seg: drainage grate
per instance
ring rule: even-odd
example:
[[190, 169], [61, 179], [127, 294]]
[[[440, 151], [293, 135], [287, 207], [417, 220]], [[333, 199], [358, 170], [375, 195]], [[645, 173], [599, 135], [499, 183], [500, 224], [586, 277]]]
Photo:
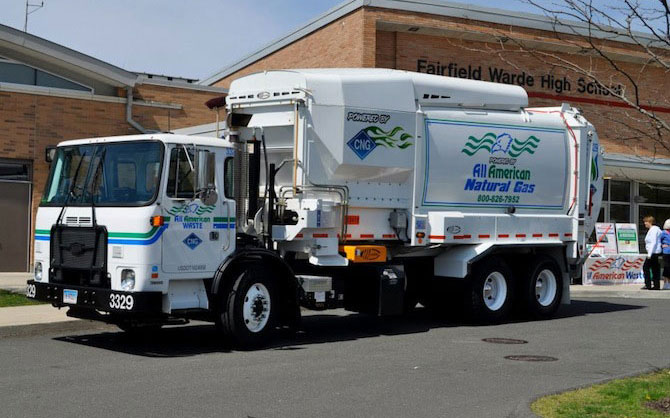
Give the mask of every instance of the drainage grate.
[[486, 338], [482, 339], [482, 341], [490, 343], [499, 344], [527, 344], [528, 342], [524, 340], [519, 339], [503, 338]]
[[511, 355], [503, 357], [506, 358], [504, 359], [519, 361], [537, 362], [541, 362], [558, 361], [558, 358], [553, 357], [549, 356], [535, 355]]

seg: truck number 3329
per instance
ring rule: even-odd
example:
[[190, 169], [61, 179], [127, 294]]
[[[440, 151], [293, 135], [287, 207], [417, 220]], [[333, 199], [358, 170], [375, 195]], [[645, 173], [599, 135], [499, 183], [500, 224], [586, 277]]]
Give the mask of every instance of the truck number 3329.
[[109, 304], [110, 308], [114, 309], [127, 310], [132, 310], [134, 303], [134, 299], [132, 295], [123, 295], [111, 293], [110, 295]]

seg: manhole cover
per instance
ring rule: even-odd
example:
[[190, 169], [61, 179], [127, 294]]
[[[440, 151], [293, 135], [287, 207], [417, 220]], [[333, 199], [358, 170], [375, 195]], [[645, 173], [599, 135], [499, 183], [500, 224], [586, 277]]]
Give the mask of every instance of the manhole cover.
[[482, 341], [490, 343], [501, 344], [524, 344], [528, 343], [527, 341], [519, 339], [503, 338], [486, 338], [482, 339]]
[[541, 362], [558, 361], [558, 358], [553, 357], [549, 356], [535, 355], [511, 355], [503, 357], [506, 358], [504, 359], [519, 361], [537, 362]]

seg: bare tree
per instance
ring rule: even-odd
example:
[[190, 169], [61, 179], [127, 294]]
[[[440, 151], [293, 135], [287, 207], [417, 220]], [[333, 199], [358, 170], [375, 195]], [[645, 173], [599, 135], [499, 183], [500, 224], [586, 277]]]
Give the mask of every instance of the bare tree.
[[[667, 0], [656, 0], [643, 2], [636, 0], [621, 0], [609, 2], [605, 5], [595, 5], [593, 0], [565, 0], [561, 3], [543, 4], [535, 0], [525, 0], [551, 19], [557, 38], [580, 47], [586, 46], [584, 53], [603, 59], [611, 71], [594, 71], [593, 67], [583, 66], [568, 56], [536, 50], [532, 51], [534, 56], [553, 66], [560, 67], [588, 78], [612, 96], [629, 106], [637, 115], [624, 112], [626, 119], [617, 122], [625, 123], [630, 132], [639, 135], [641, 139], [651, 139], [655, 148], [659, 146], [670, 152], [670, 121], [667, 115], [656, 111], [660, 104], [668, 104], [667, 92], [655, 97], [650, 96], [649, 91], [639, 84], [649, 66], [660, 67], [667, 76], [670, 71], [670, 10]], [[634, 51], [645, 63], [637, 68], [623, 65], [619, 55], [613, 51], [613, 42], [632, 42]], [[623, 80], [621, 89], [614, 80]]]

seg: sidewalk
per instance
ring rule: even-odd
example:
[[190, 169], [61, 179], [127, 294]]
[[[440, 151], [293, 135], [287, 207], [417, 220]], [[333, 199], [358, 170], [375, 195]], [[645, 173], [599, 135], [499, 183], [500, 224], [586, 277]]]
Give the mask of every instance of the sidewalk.
[[0, 327], [29, 325], [34, 324], [45, 324], [58, 322], [79, 321], [66, 315], [68, 308], [60, 309], [55, 308], [49, 304], [43, 304], [41, 305], [34, 305], [11, 307], [6, 307], [0, 308]]
[[621, 298], [644, 299], [670, 299], [670, 290], [651, 290], [641, 289], [642, 284], [626, 284], [622, 285], [570, 285], [571, 298]]
[[[57, 309], [48, 304], [34, 305], [0, 308], [0, 327], [21, 326], [37, 324], [49, 324], [63, 322], [79, 321], [80, 320], [66, 316], [67, 309]], [[0, 289], [6, 290], [17, 293], [25, 294], [26, 285], [26, 281], [33, 277], [33, 273], [10, 273], [0, 272]]]

